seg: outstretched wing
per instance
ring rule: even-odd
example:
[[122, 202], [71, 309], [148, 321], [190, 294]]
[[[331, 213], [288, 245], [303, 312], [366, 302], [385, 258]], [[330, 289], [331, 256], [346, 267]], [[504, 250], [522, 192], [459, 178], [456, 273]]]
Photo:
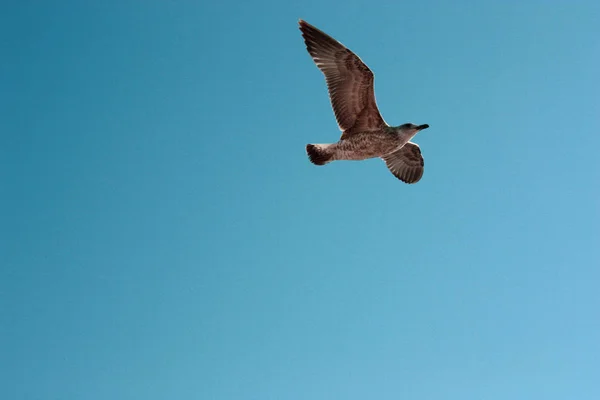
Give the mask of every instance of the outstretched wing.
[[424, 161], [419, 146], [411, 142], [408, 142], [400, 149], [392, 153], [382, 157], [391, 173], [402, 181], [409, 184], [418, 182], [422, 177], [424, 170]]
[[340, 43], [320, 30], [300, 19], [299, 25], [308, 51], [316, 64], [325, 76], [331, 102], [339, 127], [343, 132], [342, 139], [346, 138], [353, 133], [377, 130], [386, 125], [378, 110], [375, 99], [373, 82], [374, 78], [372, 71], [361, 61], [359, 57]]

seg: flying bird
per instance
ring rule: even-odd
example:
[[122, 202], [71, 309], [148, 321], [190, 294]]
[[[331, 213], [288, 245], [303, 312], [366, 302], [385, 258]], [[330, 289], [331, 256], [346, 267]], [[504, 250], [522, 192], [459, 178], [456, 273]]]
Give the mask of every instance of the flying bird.
[[384, 160], [388, 168], [395, 177], [406, 183], [416, 183], [421, 179], [424, 169], [424, 162], [419, 146], [410, 141], [418, 132], [430, 126], [426, 124], [420, 125], [409, 123], [394, 127], [387, 124], [383, 119], [377, 107], [374, 92], [374, 74], [361, 59], [345, 46], [322, 31], [300, 19], [299, 27], [310, 55], [325, 77], [331, 103], [339, 127], [343, 133], [338, 143], [324, 144], [307, 144], [306, 149], [310, 161], [316, 165], [323, 165], [336, 160], [362, 160], [379, 157]]

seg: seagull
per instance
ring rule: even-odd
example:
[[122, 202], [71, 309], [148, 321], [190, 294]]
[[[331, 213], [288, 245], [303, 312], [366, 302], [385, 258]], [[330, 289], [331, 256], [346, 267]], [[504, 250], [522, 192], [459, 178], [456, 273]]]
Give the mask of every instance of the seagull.
[[303, 20], [299, 20], [299, 27], [305, 42], [308, 52], [325, 77], [331, 103], [339, 128], [343, 132], [338, 143], [322, 144], [307, 144], [306, 149], [310, 161], [316, 165], [323, 165], [336, 160], [362, 160], [379, 157], [383, 159], [387, 167], [396, 178], [408, 184], [416, 183], [421, 179], [424, 169], [424, 163], [419, 146], [410, 141], [417, 133], [429, 127], [428, 124], [417, 125], [409, 123], [394, 127], [387, 124], [381, 116], [376, 103], [374, 92], [374, 74], [358, 56], [335, 39]]

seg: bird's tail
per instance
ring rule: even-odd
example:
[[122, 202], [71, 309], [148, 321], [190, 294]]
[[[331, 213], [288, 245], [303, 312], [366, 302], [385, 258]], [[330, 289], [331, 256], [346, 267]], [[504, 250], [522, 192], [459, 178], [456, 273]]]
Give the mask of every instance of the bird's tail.
[[306, 149], [309, 158], [312, 163], [316, 165], [324, 165], [329, 162], [333, 161], [334, 152], [332, 148], [335, 144], [307, 144]]

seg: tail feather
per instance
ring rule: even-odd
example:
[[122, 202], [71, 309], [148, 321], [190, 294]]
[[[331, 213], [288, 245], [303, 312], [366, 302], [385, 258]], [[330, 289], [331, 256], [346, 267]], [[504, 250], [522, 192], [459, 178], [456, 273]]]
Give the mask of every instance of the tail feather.
[[311, 162], [316, 165], [324, 165], [332, 160], [333, 156], [332, 152], [327, 150], [327, 148], [332, 145], [322, 145], [308, 144], [306, 147], [307, 154]]

